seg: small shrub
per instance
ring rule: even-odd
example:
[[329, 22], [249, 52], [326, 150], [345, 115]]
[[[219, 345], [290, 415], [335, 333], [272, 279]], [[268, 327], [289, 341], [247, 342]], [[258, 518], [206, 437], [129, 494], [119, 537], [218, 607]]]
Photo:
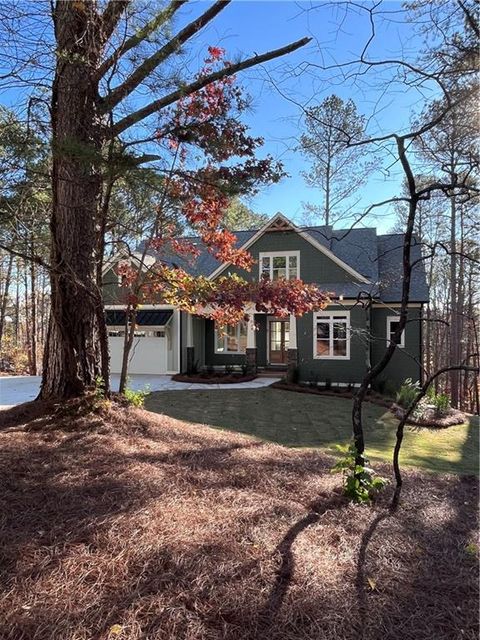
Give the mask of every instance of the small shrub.
[[411, 378], [407, 378], [400, 388], [397, 392], [396, 397], [396, 403], [405, 409], [408, 409], [415, 400], [418, 394], [420, 387], [418, 382], [413, 382]]
[[434, 404], [434, 401], [436, 397], [435, 387], [432, 385], [430, 385], [427, 390], [426, 396], [427, 400], [430, 404]]
[[440, 393], [442, 394], [435, 395], [432, 401], [432, 405], [433, 404], [437, 413], [440, 414], [445, 413], [450, 407], [450, 399], [449, 395], [445, 393]]
[[255, 366], [246, 358], [244, 362], [241, 365], [241, 372], [242, 376], [254, 375], [256, 372]]
[[140, 390], [135, 390], [128, 388], [126, 388], [123, 395], [130, 405], [137, 407], [144, 407], [145, 398], [150, 394], [150, 389], [148, 385], [144, 389]]
[[230, 375], [233, 374], [234, 370], [234, 366], [230, 364], [226, 364], [224, 367], [224, 371], [226, 375]]
[[332, 386], [332, 382], [330, 378], [327, 378], [325, 381], [325, 390], [329, 391], [330, 390]]
[[479, 548], [477, 544], [473, 542], [469, 542], [465, 547], [465, 550], [467, 554], [471, 556], [476, 557], [479, 555]]
[[95, 378], [95, 397], [98, 399], [104, 399], [105, 397], [105, 382], [104, 377], [100, 375]]
[[356, 464], [356, 459], [358, 455], [354, 442], [346, 445], [336, 445], [336, 449], [344, 455], [331, 469], [331, 473], [342, 473], [344, 494], [351, 500], [357, 503], [369, 504], [374, 496], [387, 484], [387, 480], [375, 475], [375, 471], [368, 466], [368, 461], [364, 456], [364, 464], [360, 465]]

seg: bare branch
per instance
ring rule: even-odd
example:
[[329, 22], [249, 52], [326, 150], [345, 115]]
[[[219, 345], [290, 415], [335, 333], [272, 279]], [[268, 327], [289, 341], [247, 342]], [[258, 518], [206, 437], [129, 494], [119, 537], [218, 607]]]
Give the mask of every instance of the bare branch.
[[306, 37], [284, 47], [270, 51], [260, 55], [256, 55], [237, 63], [203, 77], [155, 101], [120, 120], [110, 131], [110, 137], [115, 137], [138, 122], [171, 104], [183, 97], [201, 89], [209, 84], [222, 78], [234, 75], [238, 72], [290, 53], [304, 46], [310, 42], [312, 38]]
[[[173, 14], [188, 0], [173, 0], [164, 10], [160, 12], [142, 28], [137, 31], [134, 35], [124, 41], [114, 52], [110, 57], [105, 60], [98, 70], [97, 79], [103, 77], [108, 70], [120, 59], [120, 57], [143, 41], [152, 33], [173, 16]], [[117, 0], [111, 0], [111, 4], [117, 4]]]
[[222, 11], [227, 7], [231, 0], [217, 0], [213, 5], [198, 18], [190, 23], [157, 52], [145, 60], [124, 82], [110, 92], [106, 97], [101, 100], [101, 110], [104, 114], [108, 112], [127, 96], [164, 61], [171, 55], [180, 49], [181, 46], [210, 22]]

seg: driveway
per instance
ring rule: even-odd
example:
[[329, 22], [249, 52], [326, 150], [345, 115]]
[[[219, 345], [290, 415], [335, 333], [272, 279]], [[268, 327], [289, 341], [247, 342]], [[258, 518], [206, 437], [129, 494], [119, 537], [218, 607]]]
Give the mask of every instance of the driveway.
[[[251, 389], [265, 387], [271, 385], [278, 378], [261, 378], [248, 382], [236, 384], [211, 385], [195, 383], [186, 383], [173, 381], [169, 375], [132, 375], [129, 379], [129, 387], [135, 390], [141, 390], [147, 387], [152, 391], [163, 391], [196, 390], [218, 388], [244, 388]], [[34, 400], [38, 394], [41, 380], [40, 376], [5, 376], [0, 378], [0, 409]], [[118, 390], [119, 380], [119, 374], [112, 374], [111, 379], [112, 390]]]

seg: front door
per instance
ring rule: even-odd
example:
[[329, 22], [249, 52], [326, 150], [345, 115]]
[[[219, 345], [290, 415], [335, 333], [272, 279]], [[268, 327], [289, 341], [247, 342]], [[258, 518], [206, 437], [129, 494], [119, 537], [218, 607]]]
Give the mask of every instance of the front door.
[[269, 364], [278, 365], [287, 365], [287, 353], [289, 346], [289, 320], [281, 320], [273, 319], [269, 321]]

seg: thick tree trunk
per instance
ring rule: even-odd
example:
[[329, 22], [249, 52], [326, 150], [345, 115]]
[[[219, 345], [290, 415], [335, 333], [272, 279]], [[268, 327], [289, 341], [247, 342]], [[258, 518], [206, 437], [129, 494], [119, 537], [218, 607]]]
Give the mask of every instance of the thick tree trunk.
[[52, 178], [53, 197], [51, 227], [51, 310], [44, 361], [40, 398], [65, 398], [82, 394], [95, 383], [101, 372], [100, 336], [102, 332], [103, 312], [102, 297], [95, 278], [95, 220], [101, 189], [101, 180], [99, 163], [102, 140], [102, 124], [97, 114], [98, 88], [94, 77], [100, 54], [97, 29], [97, 17], [94, 2], [73, 3], [60, 0], [55, 7], [55, 21], [57, 46], [56, 69], [52, 92], [53, 165]]

